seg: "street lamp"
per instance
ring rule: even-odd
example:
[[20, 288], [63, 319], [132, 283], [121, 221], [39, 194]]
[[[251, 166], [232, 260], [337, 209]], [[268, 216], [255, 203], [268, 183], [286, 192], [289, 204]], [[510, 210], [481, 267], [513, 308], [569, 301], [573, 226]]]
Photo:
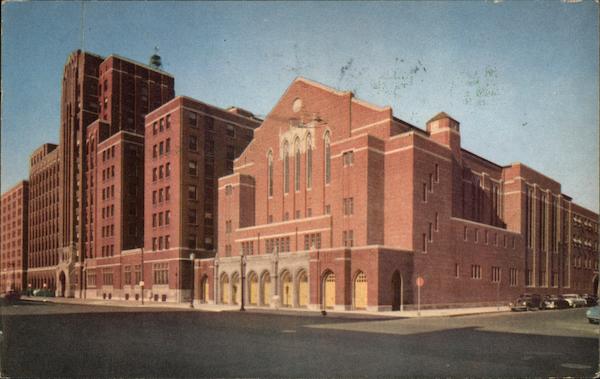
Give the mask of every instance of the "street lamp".
[[195, 254], [192, 252], [189, 257], [191, 262], [191, 270], [192, 268], [191, 275], [191, 293], [190, 304], [190, 308], [194, 308], [193, 304], [194, 296], [194, 287], [195, 275], [194, 264]]
[[240, 272], [241, 282], [241, 292], [240, 311], [245, 311], [244, 304], [244, 290], [245, 274], [244, 276], [245, 270], [246, 258], [243, 251], [242, 250], [241, 257], [241, 264], [240, 268], [241, 268]]

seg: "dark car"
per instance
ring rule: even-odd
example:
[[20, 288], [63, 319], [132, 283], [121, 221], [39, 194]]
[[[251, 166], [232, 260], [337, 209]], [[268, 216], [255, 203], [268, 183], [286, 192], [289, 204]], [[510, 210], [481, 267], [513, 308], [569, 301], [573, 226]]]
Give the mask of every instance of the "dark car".
[[9, 291], [3, 295], [3, 300], [7, 302], [14, 302], [20, 299], [21, 297], [20, 293], [16, 291], [12, 290]]
[[524, 311], [538, 309], [544, 309], [544, 303], [541, 296], [538, 294], [524, 294], [519, 297], [514, 303], [510, 303], [511, 311]]
[[587, 304], [587, 306], [594, 306], [598, 304], [598, 297], [594, 295], [590, 294], [583, 294], [582, 297], [586, 300]]
[[569, 302], [565, 300], [562, 296], [558, 295], [549, 295], [544, 298], [543, 302], [545, 310], [546, 309], [562, 309], [569, 308]]

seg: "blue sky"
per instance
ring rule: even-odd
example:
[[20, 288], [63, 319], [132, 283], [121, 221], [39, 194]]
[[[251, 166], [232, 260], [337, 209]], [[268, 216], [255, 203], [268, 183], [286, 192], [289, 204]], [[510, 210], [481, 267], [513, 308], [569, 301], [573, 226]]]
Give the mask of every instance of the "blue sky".
[[[557, 1], [380, 2], [322, 3], [265, 2], [261, 3], [155, 2], [85, 2], [84, 49], [103, 55], [114, 53], [145, 63], [158, 45], [165, 69], [176, 77], [176, 92], [219, 106], [238, 105], [260, 115], [266, 115], [293, 79], [299, 74], [337, 88], [354, 91], [358, 97], [375, 104], [393, 106], [395, 115], [420, 127], [442, 109], [461, 122], [463, 147], [502, 165], [520, 161], [562, 183], [562, 190], [577, 202], [598, 212], [598, 4], [591, 0], [573, 4]], [[58, 142], [62, 68], [70, 51], [81, 47], [81, 2], [28, 2], [2, 3], [2, 77], [1, 188], [3, 192], [28, 175], [28, 155], [43, 142]]]

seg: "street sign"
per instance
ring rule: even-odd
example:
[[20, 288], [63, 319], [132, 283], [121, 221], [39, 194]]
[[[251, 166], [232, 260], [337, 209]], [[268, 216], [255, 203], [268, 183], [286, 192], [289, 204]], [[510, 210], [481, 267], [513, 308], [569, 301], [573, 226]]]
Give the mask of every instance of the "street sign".
[[424, 285], [424, 281], [423, 277], [418, 277], [416, 281], [416, 285], [419, 287], [422, 287]]

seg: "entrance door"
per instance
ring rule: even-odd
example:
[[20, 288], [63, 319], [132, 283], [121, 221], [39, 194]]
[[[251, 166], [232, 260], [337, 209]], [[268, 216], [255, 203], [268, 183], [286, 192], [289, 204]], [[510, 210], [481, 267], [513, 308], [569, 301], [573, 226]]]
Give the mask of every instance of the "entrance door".
[[209, 294], [208, 277], [206, 276], [202, 279], [201, 284], [201, 292], [200, 292], [202, 297], [201, 299], [204, 303], [208, 302], [209, 298]]
[[361, 271], [355, 278], [354, 289], [354, 301], [355, 309], [366, 309], [367, 303], [367, 279], [366, 275]]
[[304, 271], [299, 275], [298, 284], [298, 306], [301, 307], [307, 307], [308, 305], [309, 299], [308, 282], [306, 273]]
[[221, 292], [221, 303], [224, 304], [229, 304], [229, 298], [230, 300], [229, 293], [229, 281], [227, 275], [224, 275], [221, 280], [221, 284], [220, 288]]
[[401, 300], [402, 284], [400, 275], [398, 271], [395, 271], [392, 277], [392, 291], [393, 295], [392, 310], [396, 311], [401, 309]]
[[324, 300], [324, 307], [328, 309], [332, 309], [335, 304], [335, 275], [332, 273], [328, 273], [324, 279], [324, 292], [323, 296]]
[[59, 296], [64, 297], [65, 297], [66, 287], [66, 276], [64, 272], [62, 270], [59, 276], [60, 286], [60, 291]]
[[250, 305], [258, 305], [258, 279], [256, 275], [257, 274], [251, 274], [249, 282], [249, 301]]
[[268, 273], [264, 274], [262, 280], [263, 280], [262, 287], [262, 304], [266, 306], [270, 305], [271, 290], [270, 287], [271, 285], [270, 276]]
[[293, 292], [291, 274], [290, 276], [289, 272], [285, 272], [282, 278], [282, 306], [287, 307], [292, 307], [293, 303], [292, 297]]

